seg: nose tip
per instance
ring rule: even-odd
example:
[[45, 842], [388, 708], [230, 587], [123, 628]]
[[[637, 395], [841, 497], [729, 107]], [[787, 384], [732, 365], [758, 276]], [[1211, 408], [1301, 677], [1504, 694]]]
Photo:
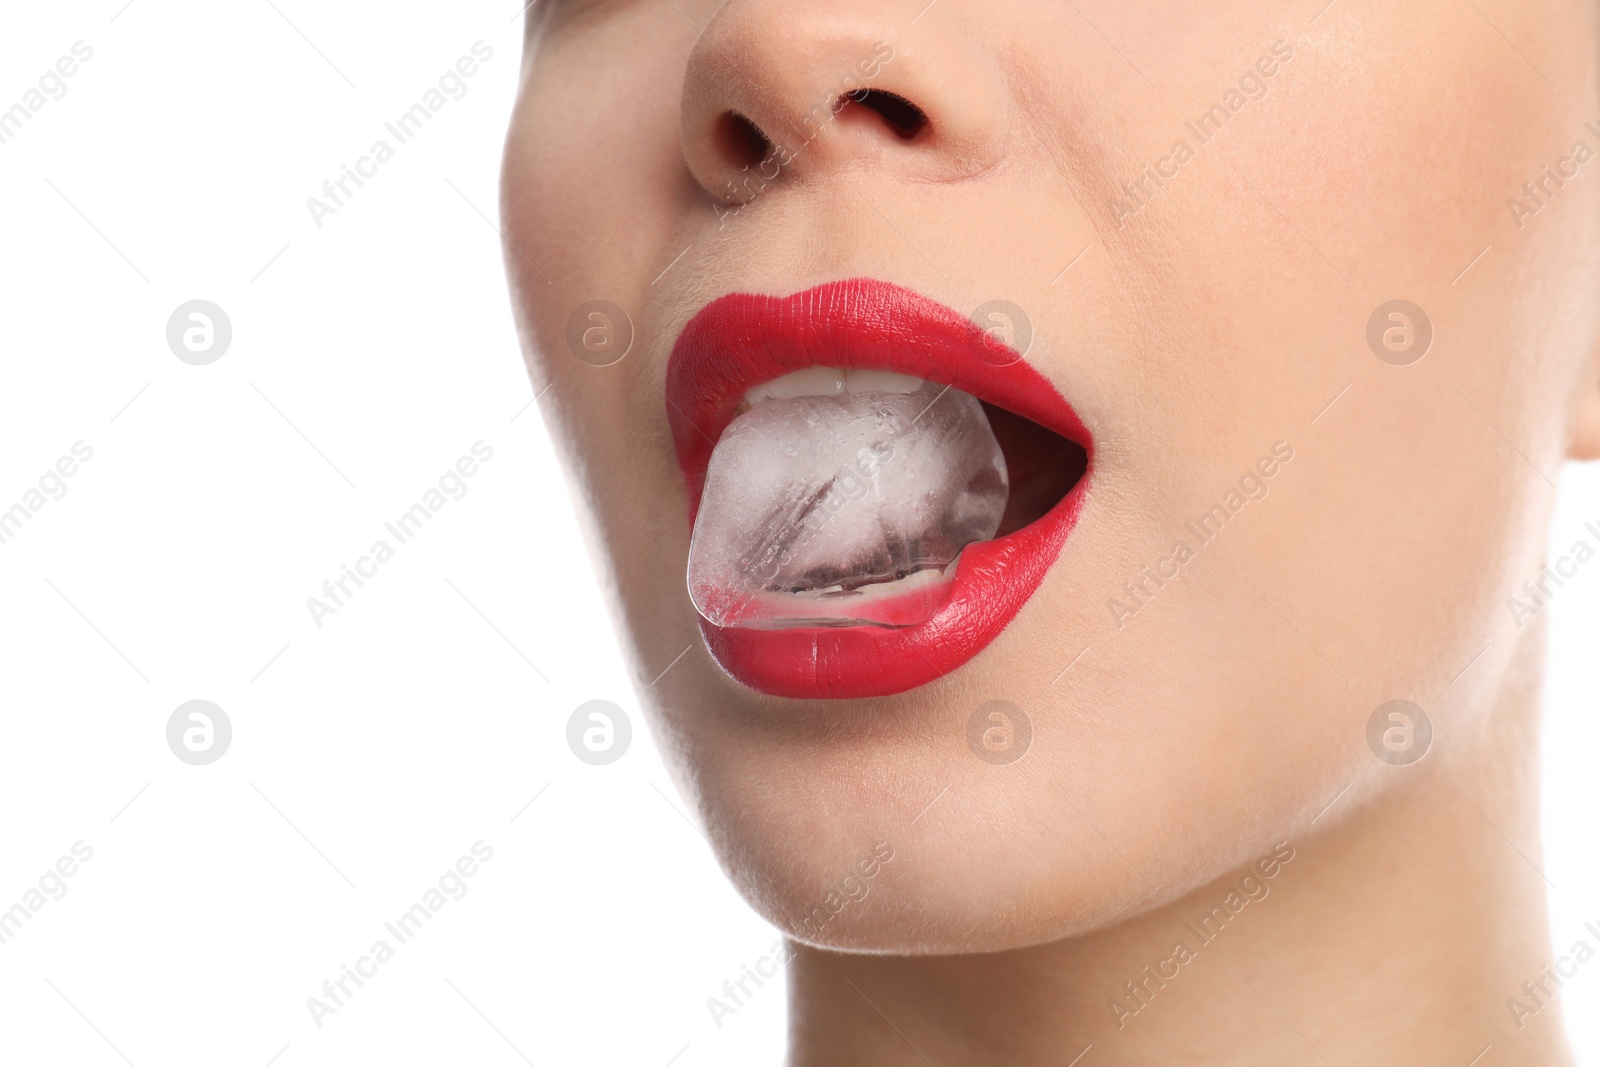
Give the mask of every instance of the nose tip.
[[872, 164], [900, 176], [933, 179], [956, 177], [991, 165], [1002, 141], [999, 81], [993, 69], [949, 28], [919, 27], [913, 36], [893, 19], [876, 17], [834, 0], [730, 0], [712, 20], [689, 57], [681, 111], [684, 158], [697, 183], [723, 202], [744, 202], [773, 182], [819, 180], [851, 164]]

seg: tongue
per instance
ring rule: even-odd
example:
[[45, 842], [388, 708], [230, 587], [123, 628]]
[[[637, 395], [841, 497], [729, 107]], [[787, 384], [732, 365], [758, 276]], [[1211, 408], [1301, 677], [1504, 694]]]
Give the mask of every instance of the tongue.
[[968, 544], [995, 536], [1009, 495], [1006, 464], [979, 401], [966, 393], [926, 382], [913, 393], [861, 393], [763, 400], [733, 421], [719, 440], [710, 459], [689, 556], [688, 587], [698, 612], [716, 626], [758, 628], [842, 625], [908, 626], [927, 620], [944, 602], [957, 555]]

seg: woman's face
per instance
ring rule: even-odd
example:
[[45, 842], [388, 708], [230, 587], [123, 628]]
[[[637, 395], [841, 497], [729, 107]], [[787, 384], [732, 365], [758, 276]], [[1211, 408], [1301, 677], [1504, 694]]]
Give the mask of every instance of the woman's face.
[[[503, 207], [514, 296], [535, 389], [601, 547], [658, 739], [704, 816], [725, 866], [757, 909], [796, 937], [830, 947], [908, 952], [1003, 949], [1087, 931], [1192, 890], [1298, 836], [1346, 785], [1320, 830], [1477, 742], [1496, 690], [1540, 616], [1523, 582], [1538, 579], [1553, 478], [1567, 452], [1595, 450], [1600, 126], [1590, 5], [1579, 1], [1378, 3], [977, 0], [540, 0], [506, 152]], [[833, 485], [827, 456], [860, 443], [858, 420], [890, 410], [893, 461], [861, 475], [889, 500], [847, 501], [804, 551], [825, 555], [863, 528], [918, 545], [993, 505], [993, 450], [963, 393], [987, 402], [1016, 503], [950, 570], [926, 569], [931, 608], [910, 593], [879, 603], [853, 587], [834, 626], [769, 629], [704, 624], [685, 584], [695, 515], [710, 572], [765, 559], [762, 624], [833, 609], [830, 597], [772, 594], [771, 515]], [[853, 375], [844, 396], [734, 407], [745, 390], [806, 365], [923, 377], [960, 413], [905, 420], [905, 394]], [[1375, 758], [1368, 722], [1389, 700], [1413, 701], [1432, 724], [1429, 757], [1409, 768]], [[844, 377], [829, 369], [799, 382], [812, 393], [837, 392]], [[911, 602], [897, 627], [870, 612]]]

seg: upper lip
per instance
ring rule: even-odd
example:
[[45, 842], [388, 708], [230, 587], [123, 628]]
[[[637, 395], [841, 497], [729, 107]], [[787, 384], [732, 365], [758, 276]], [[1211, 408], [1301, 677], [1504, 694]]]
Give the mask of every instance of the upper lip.
[[788, 297], [753, 297], [733, 293], [708, 303], [683, 329], [668, 362], [664, 392], [677, 456], [687, 484], [692, 525], [712, 451], [749, 388], [815, 365], [895, 371], [955, 388], [1033, 421], [1089, 450], [1092, 438], [1074, 411], [1053, 388], [1042, 388], [1039, 373], [1020, 361], [1018, 354], [948, 307], [901, 288], [866, 279], [854, 279]]

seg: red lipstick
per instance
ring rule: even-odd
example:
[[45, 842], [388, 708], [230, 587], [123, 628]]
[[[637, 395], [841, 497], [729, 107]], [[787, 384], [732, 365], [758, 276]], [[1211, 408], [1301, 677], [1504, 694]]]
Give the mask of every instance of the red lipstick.
[[[1055, 388], [1014, 351], [957, 311], [901, 287], [868, 278], [828, 283], [784, 298], [731, 293], [708, 304], [686, 325], [674, 348], [666, 371], [665, 398], [676, 453], [689, 493], [691, 526], [696, 516], [713, 447], [750, 388], [811, 366], [886, 370], [948, 385], [1030, 421], [1081, 447], [1092, 463], [1092, 439], [1075, 412]], [[943, 677], [974, 658], [1010, 623], [1055, 562], [1081, 510], [1089, 478], [1087, 471], [1045, 515], [1005, 536], [968, 545], [961, 554], [946, 602], [925, 622], [897, 629], [869, 626], [780, 629], [722, 628], [700, 619], [702, 634], [714, 658], [735, 680], [766, 694], [795, 698], [866, 698], [900, 693]]]

